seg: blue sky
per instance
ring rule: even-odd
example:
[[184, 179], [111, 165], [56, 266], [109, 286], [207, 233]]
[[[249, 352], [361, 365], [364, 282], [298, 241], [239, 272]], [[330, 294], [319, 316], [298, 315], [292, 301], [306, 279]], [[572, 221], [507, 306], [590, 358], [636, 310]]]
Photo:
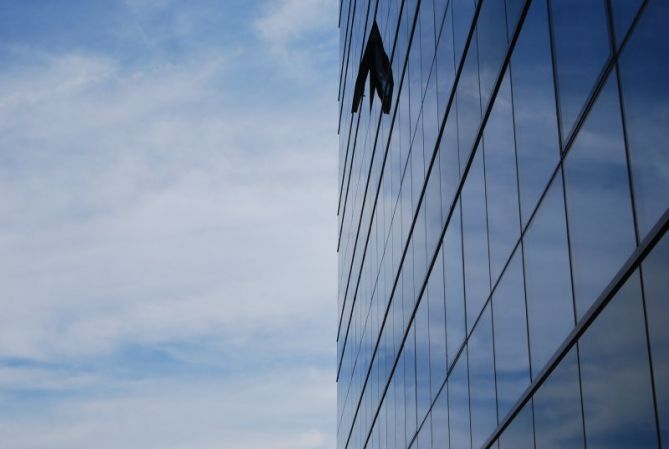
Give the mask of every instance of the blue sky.
[[239, 0], [178, 2], [174, 0], [21, 0], [0, 0], [0, 327], [0, 440], [6, 448], [159, 448], [322, 449], [334, 447], [335, 416], [336, 222], [336, 162], [337, 2], [332, 0]]

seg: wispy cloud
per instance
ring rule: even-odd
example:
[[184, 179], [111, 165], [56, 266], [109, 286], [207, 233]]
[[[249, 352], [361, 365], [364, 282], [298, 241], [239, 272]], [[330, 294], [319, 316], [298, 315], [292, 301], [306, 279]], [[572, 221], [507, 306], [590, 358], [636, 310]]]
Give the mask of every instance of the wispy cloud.
[[[85, 45], [55, 50], [23, 45], [19, 37], [5, 46], [22, 55], [0, 70], [0, 249], [5, 256], [0, 263], [0, 288], [3, 310], [0, 320], [0, 438], [12, 447], [149, 447], [333, 448], [334, 404], [333, 350], [335, 293], [334, 212], [336, 157], [334, 87], [313, 92], [310, 78], [290, 80], [290, 98], [272, 88], [287, 80], [270, 76], [267, 84], [258, 84], [254, 76], [244, 78], [245, 56], [256, 51], [275, 52], [280, 33], [285, 52], [303, 56], [312, 51], [299, 36], [316, 31], [295, 18], [297, 31], [282, 30], [291, 19], [285, 12], [295, 4], [259, 3], [249, 24], [263, 24], [276, 39], [261, 33], [259, 41], [242, 39], [223, 50], [203, 47], [179, 57], [148, 57], [143, 65]], [[322, 24], [336, 19], [313, 5], [306, 8], [312, 22]], [[333, 63], [336, 54], [333, 42], [325, 40], [320, 57]], [[158, 2], [162, 14], [178, 13], [165, 2]], [[324, 69], [306, 57], [312, 76]], [[232, 40], [236, 30], [221, 31], [220, 40]], [[266, 63], [281, 73], [284, 64], [277, 59]], [[185, 47], [197, 44], [180, 34]]]

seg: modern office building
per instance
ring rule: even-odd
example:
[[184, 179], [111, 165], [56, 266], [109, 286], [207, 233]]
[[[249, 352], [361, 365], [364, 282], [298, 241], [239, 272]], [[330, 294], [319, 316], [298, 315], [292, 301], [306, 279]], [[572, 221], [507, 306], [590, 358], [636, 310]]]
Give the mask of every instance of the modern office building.
[[669, 216], [669, 0], [342, 0], [340, 10], [339, 158], [338, 398], [338, 449], [619, 448], [669, 448], [669, 236], [665, 236]]

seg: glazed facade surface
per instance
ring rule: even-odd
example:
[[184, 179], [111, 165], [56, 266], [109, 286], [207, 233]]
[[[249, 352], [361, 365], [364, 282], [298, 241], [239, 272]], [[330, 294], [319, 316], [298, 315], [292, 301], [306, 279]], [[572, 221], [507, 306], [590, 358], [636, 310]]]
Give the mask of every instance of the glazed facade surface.
[[[669, 0], [340, 0], [338, 261], [337, 442], [339, 449], [618, 448], [669, 448], [669, 236], [665, 236], [669, 217]], [[370, 29], [376, 21], [395, 77], [390, 114], [382, 114], [380, 98], [364, 98], [357, 113], [351, 112], [353, 86]]]

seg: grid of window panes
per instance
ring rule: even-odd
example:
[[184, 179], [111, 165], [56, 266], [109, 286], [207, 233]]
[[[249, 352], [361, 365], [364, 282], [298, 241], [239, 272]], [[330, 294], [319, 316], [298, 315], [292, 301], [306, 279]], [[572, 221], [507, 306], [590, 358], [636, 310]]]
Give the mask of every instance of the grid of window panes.
[[[669, 200], [669, 0], [340, 0], [340, 18], [338, 263], [337, 442], [339, 449], [516, 448], [669, 448], [669, 236], [659, 241], [591, 321], [587, 319], [600, 302], [602, 293], [665, 217]], [[351, 114], [353, 86], [372, 22], [377, 21], [395, 78], [392, 113], [383, 115], [378, 97], [370, 105], [367, 91], [358, 113]]]

